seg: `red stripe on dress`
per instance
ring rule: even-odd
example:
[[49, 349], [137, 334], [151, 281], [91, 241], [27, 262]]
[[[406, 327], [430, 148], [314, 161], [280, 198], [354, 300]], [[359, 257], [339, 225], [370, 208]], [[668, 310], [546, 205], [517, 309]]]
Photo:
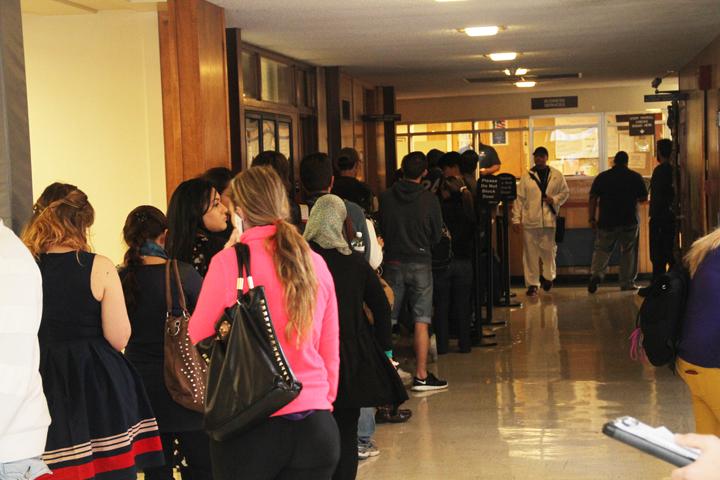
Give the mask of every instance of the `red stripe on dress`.
[[86, 479], [94, 477], [95, 475], [111, 471], [125, 469], [134, 466], [136, 457], [140, 455], [155, 452], [162, 452], [162, 444], [159, 436], [142, 439], [134, 442], [130, 451], [113, 456], [96, 459], [79, 465], [54, 469], [51, 474], [42, 475], [38, 480], [69, 480]]

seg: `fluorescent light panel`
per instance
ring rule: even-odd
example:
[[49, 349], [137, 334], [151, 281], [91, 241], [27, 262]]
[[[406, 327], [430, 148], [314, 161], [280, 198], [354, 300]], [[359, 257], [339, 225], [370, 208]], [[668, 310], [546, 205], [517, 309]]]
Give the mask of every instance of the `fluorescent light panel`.
[[496, 26], [479, 26], [477, 27], [467, 27], [463, 30], [465, 34], [471, 37], [494, 36], [500, 31], [500, 27]]
[[533, 81], [517, 81], [519, 82], [515, 82], [515, 86], [519, 87], [520, 88], [531, 88], [535, 86], [537, 82]]
[[495, 53], [492, 53], [487, 56], [494, 61], [511, 61], [516, 59], [518, 55], [516, 52], [499, 52]]

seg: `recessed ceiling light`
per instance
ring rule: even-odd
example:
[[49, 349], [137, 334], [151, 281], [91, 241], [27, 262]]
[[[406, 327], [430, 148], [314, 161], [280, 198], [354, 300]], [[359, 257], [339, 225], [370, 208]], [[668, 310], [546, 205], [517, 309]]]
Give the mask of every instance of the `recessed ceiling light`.
[[662, 113], [662, 110], [659, 108], [647, 108], [646, 111], [650, 113]]
[[478, 27], [467, 27], [462, 30], [465, 34], [471, 37], [494, 36], [500, 31], [500, 27], [496, 26], [480, 26]]
[[519, 87], [520, 88], [531, 88], [535, 86], [537, 82], [533, 81], [517, 81], [519, 82], [515, 82], [515, 86]]
[[507, 76], [511, 76], [514, 74], [509, 70], [511, 69], [507, 69], [503, 70], [503, 73]]
[[528, 73], [528, 69], [524, 68], [517, 68], [515, 71], [515, 75], [520, 76], [524, 75]]
[[489, 58], [494, 61], [511, 61], [516, 59], [518, 55], [516, 52], [500, 52], [498, 53], [492, 53], [488, 55]]

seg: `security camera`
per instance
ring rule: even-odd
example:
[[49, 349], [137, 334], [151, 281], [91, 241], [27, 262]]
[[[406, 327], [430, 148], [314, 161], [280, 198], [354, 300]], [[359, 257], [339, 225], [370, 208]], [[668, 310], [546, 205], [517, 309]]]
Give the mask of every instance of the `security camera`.
[[652, 80], [651, 85], [652, 88], [657, 89], [661, 84], [663, 79], [661, 77], [657, 77]]

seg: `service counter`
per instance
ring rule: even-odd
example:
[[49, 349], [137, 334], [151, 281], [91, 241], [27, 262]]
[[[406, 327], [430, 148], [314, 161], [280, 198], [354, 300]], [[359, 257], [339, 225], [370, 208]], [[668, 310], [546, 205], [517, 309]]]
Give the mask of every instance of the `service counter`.
[[[570, 197], [559, 213], [566, 218], [566, 234], [563, 243], [558, 245], [558, 254], [557, 258], [558, 276], [589, 276], [594, 240], [594, 233], [588, 224], [588, 211], [589, 193], [594, 177], [580, 176], [567, 176], [567, 181], [570, 191]], [[648, 203], [639, 206], [640, 226], [639, 251], [639, 273], [649, 273], [653, 270], [649, 256], [648, 221]], [[522, 236], [511, 230], [509, 239], [510, 243], [510, 269], [512, 277], [522, 277], [523, 273], [522, 258], [523, 247]], [[617, 273], [618, 255], [617, 250], [611, 259], [609, 273]]]

